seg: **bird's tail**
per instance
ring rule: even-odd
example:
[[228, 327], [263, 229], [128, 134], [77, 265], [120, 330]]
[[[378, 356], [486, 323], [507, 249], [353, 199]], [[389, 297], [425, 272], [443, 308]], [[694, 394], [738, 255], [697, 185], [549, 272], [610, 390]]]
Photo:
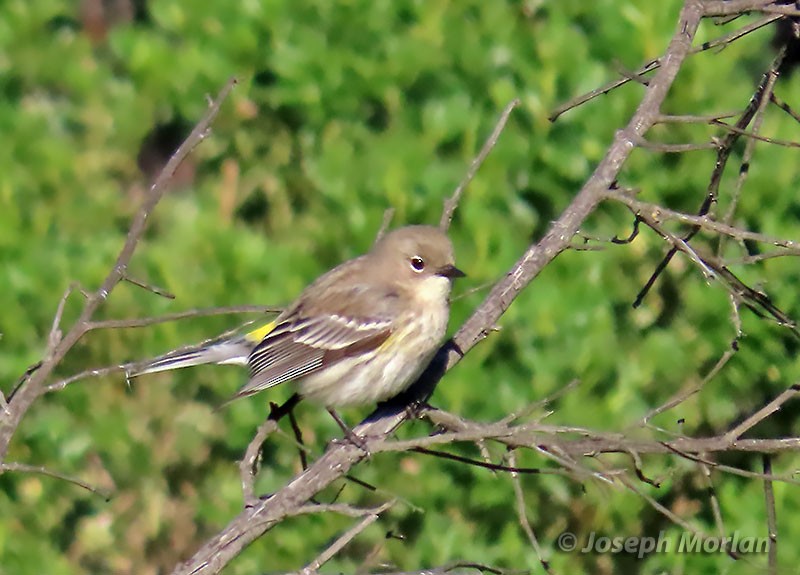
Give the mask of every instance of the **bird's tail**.
[[255, 343], [244, 337], [238, 337], [233, 339], [219, 340], [185, 348], [178, 349], [148, 361], [126, 365], [127, 378], [131, 378], [143, 375], [205, 364], [223, 364], [246, 365], [248, 357]]

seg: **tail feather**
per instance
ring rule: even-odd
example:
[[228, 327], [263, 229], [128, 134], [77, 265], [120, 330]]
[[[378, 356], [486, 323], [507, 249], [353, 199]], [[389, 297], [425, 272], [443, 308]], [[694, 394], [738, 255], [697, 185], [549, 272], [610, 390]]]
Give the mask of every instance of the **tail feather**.
[[247, 359], [254, 344], [242, 338], [231, 340], [223, 341], [209, 345], [202, 345], [173, 351], [148, 361], [127, 366], [127, 374], [129, 378], [137, 377], [146, 374], [161, 372], [193, 366], [207, 364], [231, 364], [246, 365]]

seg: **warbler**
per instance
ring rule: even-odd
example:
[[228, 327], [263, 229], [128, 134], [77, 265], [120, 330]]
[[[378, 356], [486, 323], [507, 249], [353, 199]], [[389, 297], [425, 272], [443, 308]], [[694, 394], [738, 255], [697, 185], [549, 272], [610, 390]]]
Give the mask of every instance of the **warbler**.
[[444, 232], [433, 226], [415, 225], [391, 231], [378, 240], [368, 253], [340, 264], [314, 281], [272, 322], [248, 333], [169, 353], [144, 364], [129, 366], [128, 377], [203, 364], [237, 364], [249, 366], [251, 378], [232, 399], [248, 396], [285, 382], [294, 382], [299, 396], [331, 408], [377, 403], [393, 397], [411, 385], [432, 359], [446, 333], [452, 280], [466, 275], [455, 266], [452, 244]]

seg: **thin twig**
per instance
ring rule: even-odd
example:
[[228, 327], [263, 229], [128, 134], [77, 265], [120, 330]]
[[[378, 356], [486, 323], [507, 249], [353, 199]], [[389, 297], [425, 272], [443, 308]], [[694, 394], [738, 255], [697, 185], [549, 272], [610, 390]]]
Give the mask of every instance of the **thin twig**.
[[700, 269], [707, 281], [709, 281], [717, 279], [717, 273], [709, 265], [686, 240], [673, 234], [665, 229], [659, 222], [645, 213], [638, 213], [637, 216], [652, 229], [673, 246], [671, 249], [681, 252], [688, 256]]
[[728, 349], [720, 358], [709, 372], [699, 383], [677, 393], [666, 402], [659, 406], [647, 412], [638, 422], [638, 426], [646, 426], [652, 418], [674, 408], [702, 390], [708, 382], [714, 379], [733, 356], [736, 351], [732, 349]]
[[77, 288], [77, 284], [72, 282], [64, 292], [59, 301], [56, 312], [54, 316], [48, 338], [47, 350], [54, 350], [60, 342], [62, 337], [60, 326], [67, 300], [70, 296]]
[[92, 377], [101, 377], [117, 373], [126, 373], [126, 366], [107, 366], [109, 367], [95, 368], [83, 371], [46, 386], [43, 391], [45, 393], [50, 393], [62, 390], [68, 385], [75, 382]]
[[772, 102], [797, 122], [800, 123], [800, 113], [795, 112], [787, 103], [772, 93], [770, 97], [771, 102]]
[[356, 537], [379, 518], [380, 515], [394, 503], [388, 502], [378, 508], [371, 510], [357, 523], [351, 528], [340, 536], [316, 558], [308, 564], [300, 571], [300, 575], [316, 575], [321, 567], [335, 556]]
[[[634, 483], [623, 476], [618, 476], [617, 480], [625, 487], [636, 494], [651, 506], [655, 510], [683, 529], [685, 531], [693, 533], [702, 540], [707, 540], [709, 536], [660, 503], [637, 487]], [[726, 549], [727, 554], [733, 558], [738, 560], [739, 556], [732, 550]]]
[[125, 240], [111, 269], [98, 289], [89, 295], [77, 320], [56, 345], [48, 345], [41, 366], [25, 380], [10, 403], [7, 416], [0, 419], [0, 462], [5, 458], [11, 440], [22, 419], [35, 400], [44, 393], [44, 383], [68, 352], [85, 334], [94, 314], [116, 286], [123, 280], [129, 264], [150, 219], [150, 215], [164, 195], [177, 168], [196, 146], [208, 136], [211, 124], [218, 114], [222, 103], [236, 84], [236, 80], [231, 78], [222, 89], [216, 99], [210, 102], [208, 111], [168, 161], [146, 195], [143, 203], [133, 218]]
[[293, 515], [304, 515], [324, 513], [334, 513], [348, 517], [359, 518], [380, 513], [397, 503], [397, 500], [391, 500], [378, 507], [365, 509], [346, 504], [328, 503], [330, 504], [321, 504], [317, 503], [304, 505], [293, 511]]
[[780, 409], [782, 405], [791, 399], [800, 392], [800, 384], [793, 384], [787, 389], [752, 415], [723, 435], [732, 442], [739, 438], [743, 434], [768, 417]]
[[779, 248], [779, 249], [767, 252], [732, 258], [729, 257], [725, 259], [726, 265], [733, 267], [739, 265], [747, 265], [761, 262], [773, 259], [785, 257], [795, 257], [800, 256], [800, 249], [784, 248]]
[[375, 238], [374, 243], [377, 243], [385, 234], [388, 230], [392, 220], [395, 212], [394, 208], [389, 208], [384, 211], [382, 222], [380, 227], [377, 233]]
[[[759, 98], [753, 120], [753, 127], [750, 134], [745, 130], [741, 130], [740, 134], [748, 136], [737, 180], [732, 193], [730, 203], [722, 219], [723, 223], [730, 224], [733, 220], [746, 179], [749, 173], [749, 167], [754, 153], [756, 141], [762, 139], [756, 136], [760, 130], [764, 119], [766, 110], [773, 96], [778, 77], [778, 72], [786, 56], [786, 46], [784, 45], [768, 70], [764, 89], [759, 91]], [[720, 236], [717, 248], [717, 255], [722, 256], [726, 242], [725, 236]], [[738, 127], [732, 126], [732, 130], [740, 130]], [[717, 122], [722, 125], [728, 125]]]
[[290, 425], [292, 429], [297, 446], [299, 456], [302, 470], [306, 470], [308, 467], [307, 449], [304, 443], [302, 432], [293, 410], [290, 410], [288, 414]]
[[687, 124], [709, 124], [713, 122], [737, 116], [739, 112], [734, 112], [732, 113], [726, 113], [707, 115], [662, 115], [658, 118], [657, 123], [662, 124], [672, 123]]
[[[711, 41], [705, 42], [699, 47], [690, 50], [689, 55], [693, 55], [716, 48], [725, 46], [740, 38], [772, 23], [780, 19], [779, 14], [765, 17], [739, 29]], [[548, 118], [551, 122], [555, 122], [561, 115], [570, 110], [586, 103], [599, 96], [607, 94], [631, 81], [632, 77], [624, 77], [572, 99], [553, 110]], [[647, 62], [633, 75], [640, 77], [661, 67], [664, 57]]]
[[653, 142], [645, 138], [638, 138], [636, 144], [641, 148], [652, 151], [661, 153], [680, 154], [688, 152], [697, 151], [711, 150], [720, 148], [717, 140], [713, 138], [710, 142], [675, 144], [670, 144], [658, 142]]
[[456, 562], [445, 566], [425, 569], [417, 571], [391, 572], [385, 571], [377, 572], [376, 575], [466, 575], [466, 570], [478, 572], [483, 574], [494, 575], [530, 575], [531, 572], [526, 570], [515, 570], [503, 569], [473, 562]]
[[500, 421], [503, 423], [509, 424], [515, 421], [528, 417], [535, 411], [551, 405], [556, 401], [574, 390], [580, 385], [581, 380], [577, 379], [573, 379], [566, 385], [558, 389], [550, 395], [536, 402], [530, 404], [518, 412], [511, 413]]
[[87, 331], [106, 329], [122, 329], [147, 327], [158, 324], [191, 318], [224, 315], [259, 313], [280, 313], [283, 308], [255, 305], [241, 305], [239, 306], [228, 306], [208, 308], [199, 308], [158, 316], [138, 318], [90, 321], [87, 326]]
[[[714, 122], [713, 125], [717, 126], [746, 138], [750, 142], [762, 142], [782, 147], [793, 148], [800, 148], [800, 142], [779, 139], [758, 135], [758, 129], [760, 129], [761, 120], [754, 121], [754, 128], [751, 130], [746, 130], [721, 122]], [[748, 163], [752, 155], [752, 149], [743, 156], [743, 161], [744, 169], [739, 172], [746, 173]], [[770, 78], [777, 79], [777, 71], [775, 75], [771, 75]], [[765, 104], [768, 100], [762, 100]], [[757, 114], [756, 119], [761, 118]]]
[[492, 132], [485, 142], [479, 153], [472, 161], [465, 175], [453, 193], [451, 197], [445, 200], [443, 212], [440, 221], [440, 228], [444, 230], [448, 229], [463, 192], [472, 180], [485, 159], [495, 146], [504, 128], [511, 113], [520, 103], [519, 99], [514, 99], [506, 105], [501, 115]]
[[494, 471], [508, 472], [514, 474], [556, 475], [567, 476], [573, 475], [562, 469], [554, 468], [550, 469], [546, 468], [530, 468], [526, 467], [522, 468], [513, 465], [495, 464], [488, 462], [465, 457], [450, 453], [421, 447], [413, 447], [408, 451], [432, 456]]
[[[519, 474], [515, 472], [511, 472], [511, 477], [515, 495], [518, 519], [521, 527], [523, 531], [526, 535], [541, 565], [546, 573], [552, 574], [551, 566], [548, 561], [544, 559], [541, 547], [527, 517], [527, 513], [524, 495]], [[511, 468], [516, 468], [516, 454], [511, 450], [507, 456]]]
[[711, 475], [711, 470], [710, 466], [700, 462], [698, 465], [706, 483], [706, 488], [711, 504], [712, 512], [717, 530], [717, 533], [720, 538], [724, 537], [726, 532], [718, 497], [713, 482]]
[[153, 285], [132, 277], [127, 273], [123, 276], [123, 280], [133, 285], [166, 299], [174, 300], [176, 296], [170, 292], [163, 288]]
[[717, 16], [739, 15], [744, 12], [751, 11], [765, 10], [770, 5], [775, 3], [775, 0], [704, 0], [704, 12], [706, 17]]
[[[718, 201], [719, 189], [728, 161], [736, 143], [743, 136], [737, 132], [732, 130], [719, 140], [716, 163], [708, 184], [705, 197], [698, 211], [698, 216], [705, 216], [709, 214], [712, 208]], [[749, 101], [746, 107], [735, 124], [736, 128], [743, 130], [750, 124], [758, 109], [763, 94], [766, 90], [770, 75], [768, 70], [762, 77], [761, 81]], [[633, 304], [634, 309], [639, 307], [652, 287], [680, 249], [674, 245], [662, 259], [637, 295]], [[685, 242], [689, 242], [701, 230], [696, 225], [681, 239]]]
[[257, 464], [260, 454], [262, 445], [270, 434], [274, 432], [278, 427], [277, 422], [273, 419], [268, 419], [259, 426], [255, 435], [246, 448], [245, 454], [239, 463], [239, 471], [242, 484], [243, 501], [245, 506], [250, 505], [256, 500], [254, 486], [255, 479], [257, 471]]
[[[770, 575], [777, 575], [778, 571], [777, 558], [778, 531], [777, 526], [775, 497], [774, 495], [773, 482], [768, 479], [764, 479], [764, 485], [765, 503], [767, 519], [767, 528], [769, 540], [768, 559], [768, 567]], [[772, 470], [771, 457], [767, 454], [762, 455], [763, 470], [765, 475], [772, 475]]]
[[800, 479], [795, 479], [794, 474], [788, 475], [777, 475], [751, 471], [738, 468], [718, 463], [707, 458], [704, 453], [700, 455], [688, 453], [665, 443], [664, 445], [670, 447], [670, 451], [683, 458], [700, 464], [714, 470], [749, 479], [764, 480], [800, 486]]
[[6, 472], [19, 472], [39, 474], [58, 479], [74, 484], [108, 501], [111, 497], [110, 493], [103, 489], [94, 486], [88, 483], [74, 477], [51, 470], [41, 466], [37, 466], [14, 462], [0, 463], [0, 475]]
[[731, 237], [740, 240], [747, 240], [767, 244], [800, 252], [800, 241], [788, 240], [735, 227], [713, 219], [706, 215], [694, 215], [669, 209], [659, 205], [639, 200], [619, 190], [609, 190], [606, 194], [608, 198], [626, 205], [637, 217], [646, 214], [649, 219], [655, 222], [674, 221], [695, 226], [702, 229]]

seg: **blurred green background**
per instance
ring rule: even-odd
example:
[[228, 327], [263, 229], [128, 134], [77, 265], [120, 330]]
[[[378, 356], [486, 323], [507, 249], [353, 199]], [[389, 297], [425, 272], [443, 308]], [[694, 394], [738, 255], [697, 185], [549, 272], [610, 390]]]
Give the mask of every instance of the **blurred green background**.
[[[455, 188], [503, 108], [514, 96], [522, 100], [499, 143], [464, 196], [451, 230], [459, 264], [470, 276], [457, 287], [450, 330], [464, 320], [531, 241], [540, 237], [577, 191], [644, 93], [633, 84], [568, 113], [552, 125], [546, 117], [555, 106], [661, 54], [672, 34], [681, 1], [395, 0], [205, 2], [198, 0], [3, 0], [0, 13], [0, 388], [7, 394], [21, 373], [41, 357], [59, 297], [71, 281], [93, 290], [111, 267], [134, 213], [157, 170], [231, 75], [241, 80], [213, 127], [213, 134], [182, 168], [170, 193], [157, 210], [129, 270], [133, 276], [176, 294], [172, 302], [125, 283], [117, 288], [98, 318], [137, 318], [214, 305], [284, 305], [321, 272], [369, 248], [387, 207], [395, 208], [394, 225], [438, 222], [443, 199]], [[224, 525], [242, 506], [237, 462], [271, 402], [288, 397], [287, 387], [214, 411], [247, 377], [237, 368], [205, 367], [142, 378], [129, 388], [120, 376], [86, 380], [37, 402], [17, 431], [8, 460], [42, 465], [112, 491], [110, 502], [60, 480], [17, 472], [0, 475], [0, 574], [165, 573]], [[640, 309], [630, 305], [665, 250], [661, 239], [645, 231], [632, 245], [564, 253], [519, 297], [493, 334], [442, 381], [432, 403], [475, 420], [497, 420], [579, 379], [581, 384], [555, 404], [549, 423], [623, 432], [677, 391], [698, 383], [729, 346], [734, 334], [726, 293], [678, 256]], [[356, 476], [379, 487], [377, 495], [347, 482], [320, 497], [368, 505], [396, 495], [403, 500], [343, 551], [324, 571], [416, 570], [458, 560], [542, 571], [517, 521], [510, 477], [414, 454], [380, 454], [356, 470]], [[767, 564], [763, 555], [735, 562], [725, 555], [652, 555], [641, 561], [628, 555], [564, 553], [555, 546], [559, 533], [656, 536], [664, 529], [676, 540], [682, 532], [633, 493], [594, 480], [535, 475], [523, 477], [529, 517], [555, 573], [751, 573]], [[655, 421], [669, 431], [700, 435], [723, 431], [798, 379], [797, 344], [786, 331], [744, 310], [741, 350], [703, 392]], [[709, 114], [743, 109], [772, 57], [772, 29], [765, 29], [720, 52], [687, 61], [664, 108], [672, 114]], [[88, 334], [66, 358], [57, 375], [139, 359], [215, 335], [246, 319], [228, 316]], [[797, 152], [759, 145], [734, 222], [758, 231], [796, 239], [799, 212]], [[637, 150], [625, 169], [622, 185], [639, 187], [646, 199], [691, 212], [701, 203], [714, 161], [713, 151], [671, 156]], [[252, 545], [225, 571], [234, 575], [300, 569], [353, 520], [327, 515], [291, 519]], [[715, 532], [708, 483], [696, 466], [675, 457], [646, 457], [643, 471], [663, 484], [639, 488], [708, 534]], [[728, 533], [767, 535], [761, 482], [715, 472], [711, 475]], [[781, 259], [734, 271], [794, 317], [798, 314], [796, 262]], [[777, 484], [779, 559], [784, 572], [793, 572], [800, 561], [799, 487]], [[299, 470], [298, 454], [288, 438], [270, 439], [258, 485], [260, 492], [276, 491]], [[323, 410], [303, 405], [298, 414], [306, 439], [318, 454], [339, 431]], [[619, 206], [602, 206], [583, 231], [592, 237], [628, 236], [633, 218]], [[800, 434], [791, 404], [752, 433], [764, 437]], [[708, 140], [708, 127], [656, 128], [654, 138], [674, 143]], [[765, 135], [798, 140], [798, 125], [774, 109], [765, 119]], [[778, 84], [779, 97], [800, 108], [799, 79], [787, 73]], [[742, 150], [738, 147], [722, 189], [720, 212], [728, 208]], [[720, 461], [759, 472], [760, 456], [728, 455]], [[705, 21], [700, 42], [739, 27], [739, 21], [721, 27]], [[787, 454], [775, 460], [775, 472], [793, 472], [800, 458]], [[67, 305], [64, 323], [68, 327], [82, 306], [78, 294]], [[551, 462], [526, 453], [517, 465], [553, 467]], [[405, 437], [429, 432], [424, 422], [400, 430]], [[631, 436], [665, 438], [669, 435], [633, 428]], [[731, 241], [725, 255], [741, 257], [745, 248]], [[628, 458], [608, 458], [608, 466], [629, 466]], [[715, 239], [705, 236], [696, 242], [711, 249]], [[345, 412], [353, 423], [368, 411]]]

